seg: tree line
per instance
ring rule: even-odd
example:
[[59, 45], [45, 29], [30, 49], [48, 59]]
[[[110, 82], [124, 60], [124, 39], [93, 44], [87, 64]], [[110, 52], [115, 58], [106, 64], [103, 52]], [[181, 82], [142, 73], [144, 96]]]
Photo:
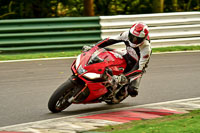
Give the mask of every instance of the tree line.
[[193, 11], [200, 11], [200, 0], [0, 0], [0, 19], [7, 19], [30, 18], [40, 18], [53, 17], [76, 16], [96, 16], [113, 15], [117, 15], [122, 14], [120, 15], [137, 14], [149, 13], [162, 12], [170, 12]]

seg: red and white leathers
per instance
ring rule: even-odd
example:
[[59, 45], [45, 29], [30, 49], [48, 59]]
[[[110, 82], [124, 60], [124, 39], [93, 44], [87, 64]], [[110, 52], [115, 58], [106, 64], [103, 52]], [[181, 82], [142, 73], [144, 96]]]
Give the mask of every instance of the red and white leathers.
[[[131, 87], [134, 87], [136, 90], [139, 86], [140, 80], [145, 69], [146, 68], [150, 58], [152, 50], [151, 48], [150, 39], [148, 33], [148, 28], [145, 24], [141, 23], [136, 23], [128, 30], [122, 33], [115, 37], [105, 39], [96, 45], [99, 47], [104, 47], [120, 42], [124, 42], [126, 46], [126, 53], [124, 56], [127, 62], [127, 67], [124, 73], [127, 78], [129, 79]], [[131, 32], [137, 36], [142, 36], [141, 34], [144, 34], [143, 36], [144, 37], [145, 37], [141, 43], [135, 44], [130, 41], [130, 32]], [[138, 32], [137, 31], [134, 26], [139, 24], [143, 26], [143, 30], [146, 30], [145, 33], [139, 29], [139, 33], [142, 33], [137, 35]]]

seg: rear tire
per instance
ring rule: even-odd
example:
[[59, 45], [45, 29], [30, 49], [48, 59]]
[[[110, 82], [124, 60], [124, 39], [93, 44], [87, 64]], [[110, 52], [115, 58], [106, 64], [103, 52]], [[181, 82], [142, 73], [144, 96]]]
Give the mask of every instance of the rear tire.
[[49, 110], [53, 113], [57, 113], [60, 112], [70, 106], [73, 103], [69, 103], [68, 101], [72, 96], [73, 98], [73, 96], [75, 92], [75, 88], [76, 88], [70, 79], [67, 80], [67, 81], [62, 84], [62, 85], [57, 88], [57, 89], [52, 95], [49, 100], [48, 105]]
[[128, 97], [129, 96], [128, 93], [124, 96], [120, 98], [121, 97], [117, 96], [120, 92], [120, 90], [114, 97], [114, 98], [109, 101], [104, 101], [109, 105], [111, 105], [118, 104]]
[[128, 97], [127, 95], [125, 98], [124, 96], [124, 98], [119, 100], [119, 101], [116, 102], [112, 100], [108, 101], [104, 101], [109, 105], [111, 105], [118, 104]]

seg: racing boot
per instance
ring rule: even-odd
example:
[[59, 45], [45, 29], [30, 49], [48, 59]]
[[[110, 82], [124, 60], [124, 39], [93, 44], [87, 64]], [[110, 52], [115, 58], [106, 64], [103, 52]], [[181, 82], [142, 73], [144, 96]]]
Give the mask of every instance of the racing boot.
[[138, 88], [134, 87], [128, 86], [128, 90], [127, 88], [128, 94], [132, 97], [136, 97], [138, 94]]
[[132, 97], [136, 97], [138, 94], [138, 90], [141, 79], [141, 77], [140, 77], [135, 80], [133, 80], [129, 83], [128, 88], [127, 90], [129, 95]]

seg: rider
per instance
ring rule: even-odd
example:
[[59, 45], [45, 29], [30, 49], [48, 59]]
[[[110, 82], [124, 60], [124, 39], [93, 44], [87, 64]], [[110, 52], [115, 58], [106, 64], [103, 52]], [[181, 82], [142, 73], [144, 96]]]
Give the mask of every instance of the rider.
[[133, 97], [137, 96], [138, 94], [138, 90], [137, 92], [143, 73], [144, 73], [150, 58], [151, 54], [152, 51], [150, 42], [148, 26], [145, 24], [141, 22], [137, 22], [127, 31], [123, 32], [117, 36], [113, 38], [107, 38], [96, 44], [98, 45], [95, 45], [101, 48], [120, 42], [124, 42], [126, 46], [126, 52], [123, 56], [125, 59], [127, 63], [127, 66], [124, 72], [125, 73], [121, 75], [117, 78], [119, 82], [123, 82], [124, 78], [127, 78], [129, 82], [128, 86], [127, 87], [128, 94]]

